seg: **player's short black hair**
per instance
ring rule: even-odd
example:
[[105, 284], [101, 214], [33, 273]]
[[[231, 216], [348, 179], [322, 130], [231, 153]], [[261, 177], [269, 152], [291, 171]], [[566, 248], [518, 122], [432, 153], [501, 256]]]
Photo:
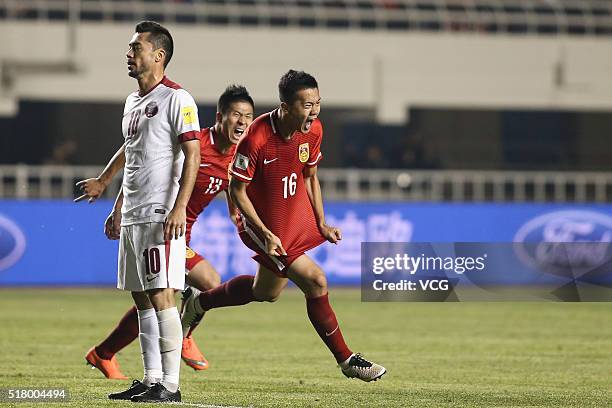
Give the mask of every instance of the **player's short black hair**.
[[217, 111], [222, 114], [226, 114], [232, 103], [242, 101], [249, 103], [253, 108], [255, 107], [254, 102], [247, 89], [241, 85], [233, 84], [228, 86], [218, 99], [217, 107]]
[[150, 33], [149, 40], [153, 45], [154, 49], [164, 48], [165, 53], [164, 68], [167, 66], [171, 59], [173, 54], [173, 39], [169, 31], [164, 27], [158, 23], [153, 21], [142, 21], [136, 25], [135, 32], [138, 33]]
[[311, 75], [303, 71], [296, 71], [291, 69], [281, 77], [278, 87], [279, 89], [279, 97], [281, 101], [289, 104], [293, 102], [298, 91], [305, 89], [318, 88], [318, 84], [315, 78]]

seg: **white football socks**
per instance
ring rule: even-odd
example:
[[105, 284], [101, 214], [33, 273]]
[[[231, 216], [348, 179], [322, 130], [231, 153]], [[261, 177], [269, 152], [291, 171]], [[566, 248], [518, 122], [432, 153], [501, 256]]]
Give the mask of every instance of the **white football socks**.
[[161, 364], [163, 372], [162, 385], [171, 392], [176, 392], [179, 387], [179, 379], [181, 359], [182, 338], [182, 330], [180, 317], [176, 307], [173, 307], [157, 312], [157, 318], [159, 329], [159, 348], [161, 355]]
[[151, 386], [161, 380], [163, 375], [162, 368], [162, 362], [159, 345], [159, 327], [155, 310], [153, 308], [144, 310], [138, 310], [139, 332], [139, 337], [144, 368], [144, 377], [142, 382], [147, 386]]

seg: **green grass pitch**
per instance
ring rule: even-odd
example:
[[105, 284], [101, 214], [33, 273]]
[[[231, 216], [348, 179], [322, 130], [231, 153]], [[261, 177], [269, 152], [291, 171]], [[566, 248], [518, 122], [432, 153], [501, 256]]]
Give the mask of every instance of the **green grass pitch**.
[[[388, 367], [388, 372], [380, 381], [369, 383], [346, 379], [308, 321], [303, 296], [295, 290], [287, 289], [276, 304], [254, 304], [210, 312], [194, 336], [212, 365], [208, 371], [196, 372], [183, 365], [181, 371], [184, 406], [296, 407], [612, 407], [612, 337], [611, 310], [609, 304], [570, 303], [361, 303], [358, 290], [333, 288], [330, 296], [349, 347]], [[127, 387], [128, 381], [106, 381], [98, 371], [87, 368], [83, 357], [88, 348], [104, 337], [130, 304], [130, 295], [111, 289], [0, 289], [0, 387], [66, 387], [71, 393], [70, 403], [54, 403], [51, 407], [108, 407], [131, 406], [130, 402], [108, 401], [106, 394]], [[138, 343], [134, 342], [118, 355], [123, 371], [131, 377], [141, 378], [142, 370]], [[40, 403], [0, 403], [0, 406], [41, 407]]]

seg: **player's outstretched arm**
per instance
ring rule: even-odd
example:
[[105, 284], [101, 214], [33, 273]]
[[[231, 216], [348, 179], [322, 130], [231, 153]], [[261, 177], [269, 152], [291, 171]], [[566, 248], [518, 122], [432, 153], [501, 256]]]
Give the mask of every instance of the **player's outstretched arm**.
[[186, 225], [186, 208], [190, 197], [192, 193], [200, 163], [200, 143], [198, 139], [193, 139], [182, 143], [181, 145], [185, 158], [182, 171], [181, 178], [179, 182], [180, 186], [174, 206], [166, 219], [164, 233], [164, 240], [177, 239], [185, 233]]
[[242, 214], [252, 226], [260, 232], [264, 237], [266, 241], [266, 252], [270, 255], [286, 255], [286, 253], [279, 238], [268, 229], [261, 220], [256, 211], [246, 192], [247, 184], [237, 179], [237, 177], [231, 177], [229, 188], [229, 193], [233, 203], [236, 205]]
[[99, 198], [110, 183], [115, 174], [125, 166], [125, 145], [122, 145], [109, 161], [109, 162], [100, 175], [96, 178], [91, 178], [77, 182], [76, 185], [80, 189], [83, 194], [74, 200], [74, 202], [79, 202], [87, 198], [90, 204]]
[[305, 185], [309, 199], [313, 208], [318, 227], [323, 237], [332, 243], [336, 243], [342, 239], [341, 231], [337, 227], [328, 226], [325, 222], [322, 194], [317, 174], [317, 166], [307, 167], [303, 171]]

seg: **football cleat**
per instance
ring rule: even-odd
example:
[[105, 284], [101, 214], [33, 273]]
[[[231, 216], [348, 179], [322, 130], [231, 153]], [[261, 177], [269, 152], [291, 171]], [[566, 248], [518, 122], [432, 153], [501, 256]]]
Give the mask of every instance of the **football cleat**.
[[190, 336], [192, 330], [199, 324], [205, 313], [198, 313], [195, 309], [195, 304], [198, 300], [198, 296], [201, 292], [197, 289], [189, 287], [182, 292], [181, 321], [184, 338], [186, 338]]
[[93, 367], [91, 368], [96, 368], [104, 374], [106, 378], [111, 379], [125, 380], [128, 379], [120, 370], [118, 363], [114, 355], [111, 359], [104, 359], [99, 356], [96, 351], [94, 346], [88, 352], [85, 357], [87, 363]]
[[133, 402], [153, 403], [172, 402], [181, 402], [181, 394], [179, 389], [174, 393], [165, 388], [161, 383], [156, 383], [146, 391], [140, 394], [132, 396], [130, 400]]
[[382, 366], [364, 359], [360, 353], [352, 355], [348, 360], [340, 364], [342, 372], [347, 378], [357, 378], [366, 382], [375, 381], [382, 377], [386, 373], [386, 369]]
[[205, 370], [209, 368], [209, 364], [208, 362], [199, 349], [193, 337], [188, 337], [183, 339], [181, 354], [182, 360], [189, 366], [195, 370]]
[[114, 400], [130, 400], [133, 396], [141, 394], [147, 391], [151, 388], [138, 380], [133, 380], [132, 384], [127, 390], [120, 392], [108, 394], [108, 398]]

